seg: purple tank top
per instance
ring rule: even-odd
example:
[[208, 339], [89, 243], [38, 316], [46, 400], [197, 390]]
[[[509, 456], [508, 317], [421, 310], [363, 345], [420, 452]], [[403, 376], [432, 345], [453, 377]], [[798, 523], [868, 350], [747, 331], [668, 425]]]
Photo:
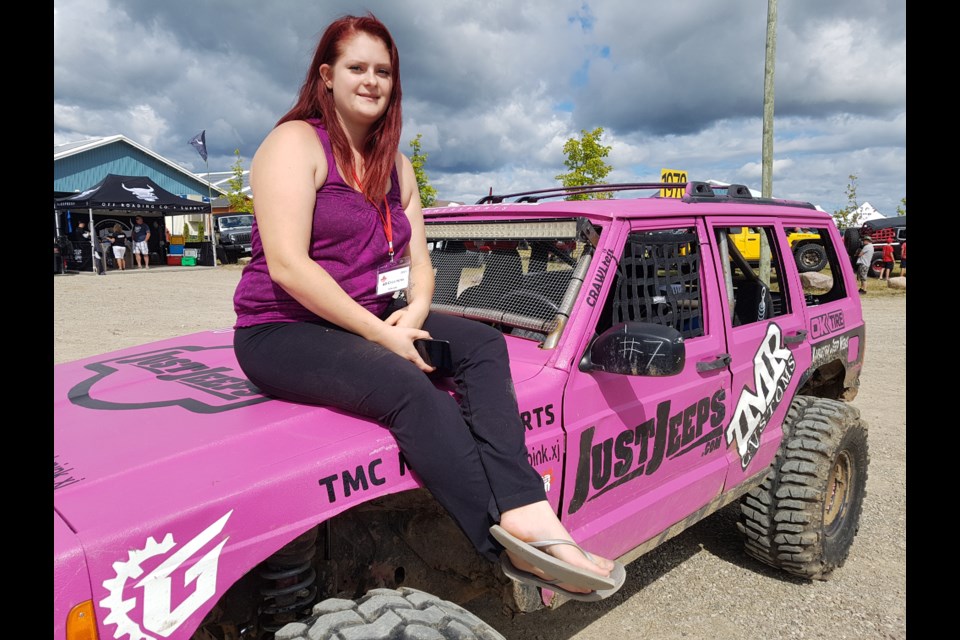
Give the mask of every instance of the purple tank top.
[[[376, 270], [388, 262], [388, 246], [381, 216], [386, 214], [383, 202], [376, 209], [362, 194], [344, 182], [335, 162], [327, 131], [318, 120], [309, 120], [317, 132], [327, 160], [328, 174], [324, 185], [317, 191], [310, 250], [310, 255], [353, 299], [376, 315], [384, 312], [393, 296], [376, 294]], [[316, 321], [319, 317], [304, 307], [272, 280], [269, 275], [257, 223], [252, 226], [252, 260], [244, 269], [234, 295], [234, 306], [237, 317], [236, 328], [272, 322]], [[402, 255], [410, 240], [411, 228], [401, 204], [398, 174], [395, 166], [391, 173], [391, 184], [387, 199], [390, 211], [396, 256]]]

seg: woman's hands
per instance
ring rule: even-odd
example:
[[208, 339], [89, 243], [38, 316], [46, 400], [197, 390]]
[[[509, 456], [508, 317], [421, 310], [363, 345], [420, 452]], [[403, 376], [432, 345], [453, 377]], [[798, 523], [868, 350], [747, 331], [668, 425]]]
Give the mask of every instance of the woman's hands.
[[409, 305], [391, 313], [386, 319], [385, 323], [392, 326], [420, 329], [422, 326], [429, 312], [429, 308], [425, 309], [420, 309], [411, 305]]
[[422, 319], [418, 322], [416, 327], [404, 326], [398, 323], [405, 318], [405, 322], [414, 322], [413, 314], [405, 313], [408, 309], [401, 309], [391, 314], [384, 323], [382, 330], [370, 339], [403, 358], [410, 361], [425, 373], [433, 372], [436, 368], [427, 365], [420, 356], [413, 344], [414, 340], [432, 338], [428, 332], [419, 328], [422, 323]]

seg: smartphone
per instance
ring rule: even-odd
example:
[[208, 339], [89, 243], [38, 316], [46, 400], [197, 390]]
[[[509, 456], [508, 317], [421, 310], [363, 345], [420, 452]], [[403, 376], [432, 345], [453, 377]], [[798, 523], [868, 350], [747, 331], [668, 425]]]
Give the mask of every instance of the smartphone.
[[425, 363], [437, 369], [429, 375], [443, 377], [453, 377], [453, 366], [449, 342], [444, 340], [422, 339], [414, 340], [414, 345], [417, 351]]

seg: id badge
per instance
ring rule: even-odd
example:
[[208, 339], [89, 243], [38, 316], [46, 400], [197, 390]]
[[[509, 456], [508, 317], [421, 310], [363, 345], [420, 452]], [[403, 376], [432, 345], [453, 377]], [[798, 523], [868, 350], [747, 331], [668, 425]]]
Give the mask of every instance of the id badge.
[[409, 257], [404, 257], [400, 259], [386, 264], [378, 268], [377, 273], [377, 295], [383, 295], [389, 294], [405, 289], [409, 286], [411, 265]]

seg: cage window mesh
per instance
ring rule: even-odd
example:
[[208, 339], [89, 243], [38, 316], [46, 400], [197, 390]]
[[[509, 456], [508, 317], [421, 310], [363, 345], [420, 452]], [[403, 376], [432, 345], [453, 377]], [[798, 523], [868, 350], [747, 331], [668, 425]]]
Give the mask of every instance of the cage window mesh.
[[573, 303], [573, 274], [584, 272], [591, 256], [584, 241], [571, 238], [543, 240], [431, 240], [428, 233], [428, 245], [435, 276], [435, 288], [431, 306], [434, 310], [546, 335], [557, 327], [560, 316], [568, 316]]
[[618, 269], [618, 279], [613, 293], [612, 318], [614, 324], [622, 322], [647, 322], [673, 327], [686, 339], [703, 335], [700, 284], [700, 249], [695, 230], [686, 230], [631, 233]]

